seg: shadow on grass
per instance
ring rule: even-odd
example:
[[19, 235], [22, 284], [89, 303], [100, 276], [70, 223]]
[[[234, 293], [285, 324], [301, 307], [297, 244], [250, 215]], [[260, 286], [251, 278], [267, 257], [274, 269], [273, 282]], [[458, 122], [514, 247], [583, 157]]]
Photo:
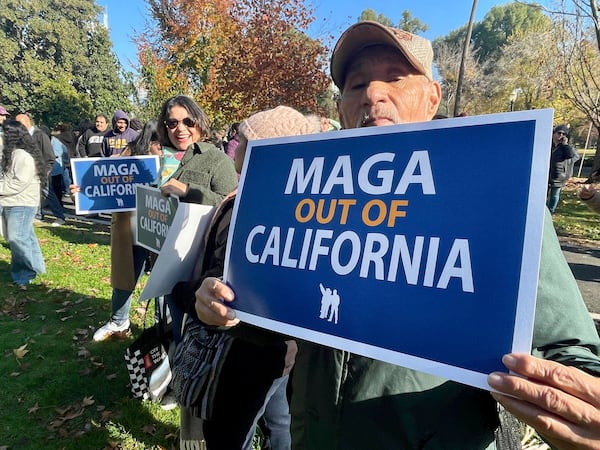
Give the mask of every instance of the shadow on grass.
[[[0, 282], [2, 289], [0, 300], [0, 330], [2, 354], [5, 358], [0, 359], [0, 373], [4, 374], [3, 394], [0, 398], [0, 447], [5, 446], [11, 449], [53, 449], [160, 448], [176, 446], [178, 418], [177, 412], [163, 412], [158, 405], [132, 399], [129, 388], [129, 380], [123, 356], [125, 348], [133, 339], [96, 343], [92, 341], [93, 331], [108, 318], [110, 307], [109, 294], [110, 288], [101, 277], [91, 277], [85, 288], [64, 288], [61, 283], [49, 280], [51, 273], [38, 279], [24, 291], [11, 283], [9, 268], [9, 253], [4, 246], [0, 251]], [[87, 269], [70, 264], [71, 277], [77, 277]], [[94, 244], [94, 234], [88, 232], [85, 244]], [[58, 270], [51, 260], [50, 271]], [[64, 233], [59, 229], [52, 229], [51, 233]]]

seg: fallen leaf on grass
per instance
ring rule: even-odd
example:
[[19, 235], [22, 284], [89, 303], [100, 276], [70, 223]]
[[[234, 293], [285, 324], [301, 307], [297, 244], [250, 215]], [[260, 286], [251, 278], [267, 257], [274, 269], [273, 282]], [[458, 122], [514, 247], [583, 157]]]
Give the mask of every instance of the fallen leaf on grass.
[[80, 409], [76, 411], [72, 411], [64, 415], [63, 418], [65, 420], [71, 420], [75, 418], [79, 417], [83, 414], [84, 410], [82, 407], [81, 409]]
[[17, 359], [22, 359], [29, 351], [27, 348], [27, 344], [25, 344], [20, 347], [16, 349], [13, 349], [13, 352]]
[[39, 410], [39, 406], [37, 402], [32, 407], [27, 410], [28, 412], [28, 414], [34, 414]]
[[93, 405], [95, 403], [95, 399], [94, 401], [93, 396], [88, 396], [90, 397], [84, 397], [82, 404], [84, 407], [87, 406]]
[[45, 428], [49, 431], [51, 431], [53, 432], [58, 430], [64, 424], [64, 420], [58, 419], [57, 419], [53, 421]]
[[107, 375], [106, 379], [109, 380], [113, 380], [117, 378], [117, 374], [115, 373]]

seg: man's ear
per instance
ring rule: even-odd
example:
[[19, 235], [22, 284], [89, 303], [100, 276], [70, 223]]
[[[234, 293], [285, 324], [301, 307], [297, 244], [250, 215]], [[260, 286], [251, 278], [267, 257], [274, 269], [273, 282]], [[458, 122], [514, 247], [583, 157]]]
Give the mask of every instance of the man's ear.
[[441, 101], [441, 88], [440, 84], [436, 81], [431, 81], [429, 84], [429, 94], [427, 108], [427, 112], [431, 120], [437, 112], [439, 105]]

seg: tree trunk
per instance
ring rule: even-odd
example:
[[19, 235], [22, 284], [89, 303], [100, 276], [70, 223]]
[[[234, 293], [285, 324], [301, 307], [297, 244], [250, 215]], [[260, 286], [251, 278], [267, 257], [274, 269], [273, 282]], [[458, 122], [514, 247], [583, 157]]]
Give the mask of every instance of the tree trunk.
[[473, 0], [472, 8], [464, 44], [463, 49], [459, 71], [457, 82], [456, 93], [453, 116], [456, 117], [461, 113], [460, 108], [461, 93], [465, 67], [469, 49], [475, 13], [478, 1], [479, 0]]

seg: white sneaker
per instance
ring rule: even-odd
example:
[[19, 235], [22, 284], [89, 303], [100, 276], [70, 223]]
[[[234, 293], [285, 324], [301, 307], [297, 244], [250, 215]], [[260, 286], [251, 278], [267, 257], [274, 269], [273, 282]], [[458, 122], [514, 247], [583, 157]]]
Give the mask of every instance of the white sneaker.
[[110, 321], [97, 330], [94, 334], [93, 339], [95, 342], [103, 341], [112, 337], [117, 337], [122, 338], [127, 337], [130, 333], [130, 321], [126, 320], [122, 325], [118, 325], [114, 322]]
[[165, 410], [166, 411], [172, 410], [178, 407], [179, 406], [176, 399], [172, 394], [168, 393], [161, 399], [160, 404], [161, 409]]
[[66, 220], [58, 218], [60, 219], [56, 219], [51, 225], [53, 227], [57, 227], [65, 224], [65, 221]]

